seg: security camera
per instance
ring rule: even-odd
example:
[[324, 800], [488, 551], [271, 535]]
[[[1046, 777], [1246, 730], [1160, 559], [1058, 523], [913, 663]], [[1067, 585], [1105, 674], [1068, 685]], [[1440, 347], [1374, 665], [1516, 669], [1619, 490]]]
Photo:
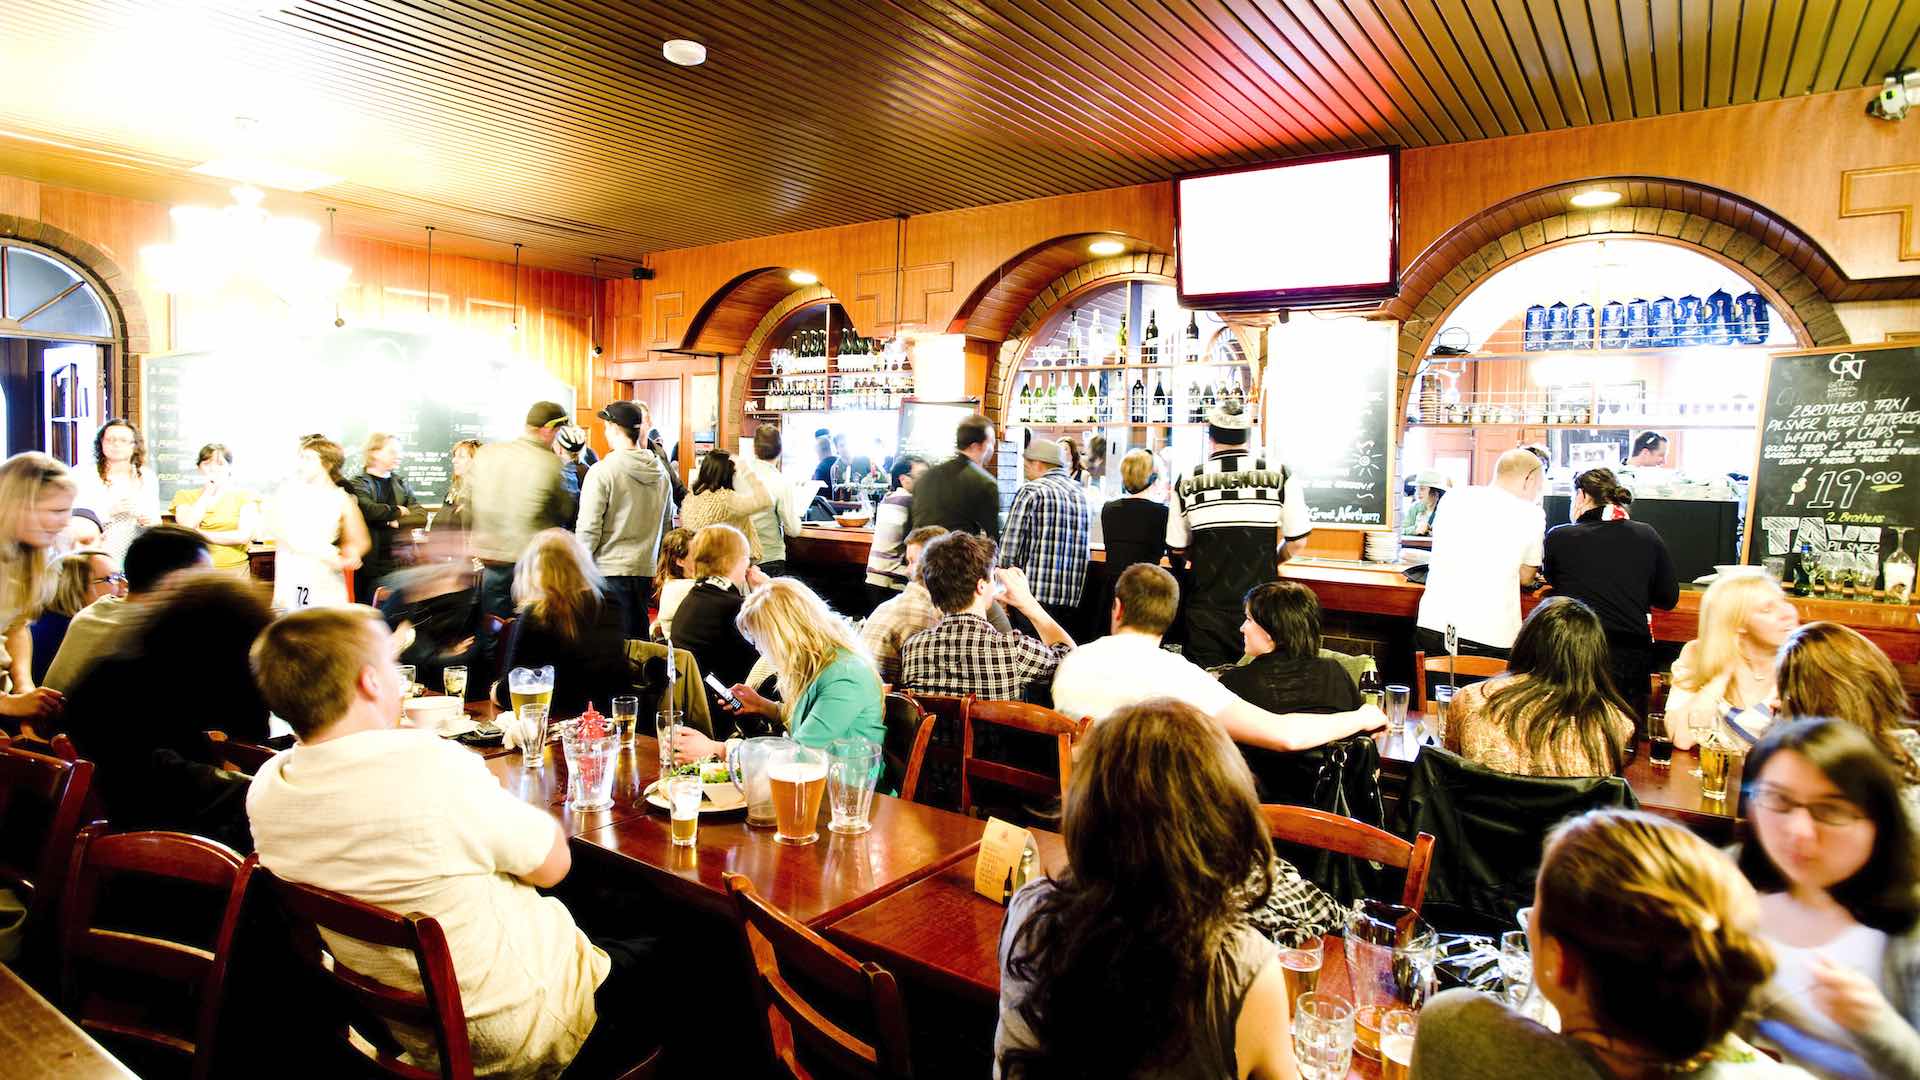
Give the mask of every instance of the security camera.
[[595, 357], [598, 357], [604, 354], [604, 348], [598, 344], [594, 344], [590, 350], [590, 354]]
[[1905, 118], [1911, 108], [1920, 105], [1920, 70], [1902, 69], [1885, 75], [1880, 92], [1867, 104], [1866, 111], [1868, 115], [1882, 120], [1897, 121]]

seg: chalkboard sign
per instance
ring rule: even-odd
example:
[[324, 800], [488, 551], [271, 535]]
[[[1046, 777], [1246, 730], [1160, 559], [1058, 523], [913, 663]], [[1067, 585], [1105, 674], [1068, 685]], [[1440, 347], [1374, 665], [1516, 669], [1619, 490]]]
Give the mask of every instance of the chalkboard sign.
[[359, 454], [372, 431], [396, 435], [403, 445], [399, 470], [423, 504], [437, 504], [443, 499], [451, 472], [451, 446], [469, 437], [490, 441], [519, 435], [529, 405], [545, 398], [572, 409], [574, 391], [536, 366], [513, 358], [505, 344], [463, 333], [424, 334], [352, 327], [262, 346], [153, 356], [142, 360], [142, 427], [164, 507], [177, 489], [199, 486], [196, 455], [205, 443], [224, 443], [232, 454], [234, 483], [264, 496], [291, 473], [300, 437], [323, 433], [347, 450], [349, 476], [358, 471]]
[[1396, 374], [1395, 323], [1355, 319], [1321, 320], [1297, 315], [1289, 324], [1273, 328], [1269, 338], [1270, 361], [1265, 381], [1267, 404], [1266, 438], [1271, 460], [1283, 462], [1302, 482], [1313, 523], [1327, 527], [1384, 528], [1391, 526], [1392, 399]]
[[1807, 542], [1817, 556], [1830, 551], [1879, 555], [1884, 542], [1890, 549], [1893, 528], [1920, 526], [1920, 346], [1873, 346], [1776, 354], [1770, 364], [1758, 459], [1750, 490], [1747, 562], [1785, 555]]

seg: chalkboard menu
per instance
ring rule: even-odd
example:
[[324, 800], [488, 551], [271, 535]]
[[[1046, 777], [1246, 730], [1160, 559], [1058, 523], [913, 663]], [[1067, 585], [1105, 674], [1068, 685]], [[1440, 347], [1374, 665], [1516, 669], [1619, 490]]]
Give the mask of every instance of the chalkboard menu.
[[1269, 339], [1270, 362], [1265, 382], [1268, 413], [1266, 439], [1271, 455], [1301, 479], [1313, 523], [1333, 527], [1384, 528], [1390, 524], [1391, 498], [1392, 399], [1396, 372], [1395, 323], [1350, 319], [1324, 321], [1297, 315], [1289, 326], [1276, 327]]
[[1807, 542], [1816, 555], [1839, 552], [1877, 555], [1892, 539], [1891, 528], [1920, 526], [1920, 346], [1832, 349], [1776, 355], [1771, 359], [1757, 467], [1750, 490], [1748, 562], [1788, 554]]
[[147, 357], [142, 361], [142, 426], [164, 507], [177, 489], [200, 484], [194, 462], [201, 445], [220, 442], [231, 450], [235, 484], [261, 494], [272, 492], [291, 472], [300, 437], [323, 433], [347, 450], [347, 475], [358, 471], [359, 455], [370, 432], [397, 435], [403, 451], [399, 469], [423, 504], [441, 502], [451, 475], [451, 446], [469, 437], [490, 441], [519, 435], [529, 405], [545, 398], [572, 409], [573, 390], [534, 365], [513, 358], [504, 343], [472, 340], [471, 333], [445, 336], [347, 327], [263, 346]]

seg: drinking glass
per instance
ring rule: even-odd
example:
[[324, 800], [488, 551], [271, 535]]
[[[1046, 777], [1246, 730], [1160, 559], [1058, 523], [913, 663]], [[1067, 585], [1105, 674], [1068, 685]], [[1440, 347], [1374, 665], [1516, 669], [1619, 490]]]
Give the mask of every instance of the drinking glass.
[[523, 768], [531, 769], [543, 768], [548, 724], [548, 705], [543, 702], [530, 702], [518, 708], [517, 719], [516, 740], [521, 748]]
[[1662, 712], [1650, 712], [1647, 718], [1647, 729], [1649, 740], [1649, 763], [1656, 769], [1670, 769], [1674, 748], [1666, 714]]
[[550, 665], [532, 669], [524, 668], [513, 668], [507, 675], [512, 708], [517, 712], [524, 704], [536, 702], [550, 706], [554, 683], [554, 668]]
[[1324, 939], [1320, 937], [1311, 937], [1293, 946], [1281, 948], [1280, 958], [1290, 1010], [1294, 1009], [1294, 1003], [1304, 994], [1315, 991], [1324, 956]]
[[612, 790], [617, 765], [618, 739], [603, 727], [590, 728], [582, 722], [575, 721], [562, 727], [562, 749], [568, 772], [567, 809], [575, 811], [592, 811], [608, 809], [613, 805]]
[[468, 669], [464, 666], [450, 666], [443, 669], [443, 689], [448, 696], [458, 698], [464, 701], [467, 684]]
[[1530, 993], [1532, 986], [1532, 969], [1526, 930], [1504, 931], [1500, 937], [1499, 965], [1502, 977], [1504, 996], [1509, 1006], [1518, 1009]]
[[1417, 1014], [1409, 1010], [1397, 1009], [1388, 1013], [1382, 1021], [1379, 1041], [1383, 1080], [1409, 1080], [1411, 1055], [1417, 1028]]
[[1744, 757], [1743, 751], [1730, 740], [1716, 736], [1700, 747], [1699, 754], [1702, 767], [1701, 790], [1702, 797], [1709, 800], [1724, 800], [1728, 794], [1731, 778], [1736, 772]]
[[1433, 718], [1430, 722], [1430, 730], [1435, 744], [1445, 746], [1450, 718], [1451, 704], [1458, 689], [1453, 686], [1440, 686], [1435, 689]]
[[678, 710], [661, 710], [656, 715], [656, 737], [658, 744], [660, 770], [659, 775], [663, 778], [671, 776], [674, 768], [674, 737], [677, 729], [683, 722], [685, 712]]
[[1354, 1012], [1351, 1003], [1339, 995], [1315, 990], [1300, 996], [1293, 1010], [1293, 1043], [1300, 1074], [1308, 1080], [1343, 1080], [1348, 1076], [1355, 1039]]
[[881, 748], [866, 737], [833, 740], [828, 751], [828, 793], [830, 809], [829, 831], [845, 835], [855, 835], [869, 831], [871, 803], [883, 765]]
[[1388, 735], [1391, 740], [1404, 738], [1410, 694], [1410, 687], [1396, 684], [1384, 687]]
[[798, 846], [812, 844], [818, 840], [818, 813], [825, 787], [828, 768], [828, 757], [819, 751], [797, 743], [792, 743], [770, 755], [766, 768], [776, 819], [775, 842]]
[[621, 749], [632, 748], [635, 744], [639, 700], [637, 696], [616, 696], [610, 701], [611, 718], [618, 731]]
[[672, 843], [678, 847], [692, 847], [696, 843], [699, 811], [704, 794], [704, 786], [698, 776], [676, 776], [667, 784], [667, 799], [669, 806]]
[[408, 664], [397, 664], [396, 668], [399, 678], [403, 697], [411, 697], [414, 693], [416, 666]]
[[[1717, 727], [1717, 718], [1711, 711], [1701, 708], [1694, 708], [1689, 711], [1687, 719], [1688, 729], [1693, 736], [1697, 759], [1703, 754], [1704, 746]], [[1698, 761], [1695, 768], [1688, 774], [1698, 779], [1704, 775]]]

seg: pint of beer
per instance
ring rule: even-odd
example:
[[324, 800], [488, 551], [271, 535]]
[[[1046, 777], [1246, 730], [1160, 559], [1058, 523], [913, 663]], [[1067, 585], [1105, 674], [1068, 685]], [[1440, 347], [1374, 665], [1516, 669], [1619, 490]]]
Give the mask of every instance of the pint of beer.
[[703, 786], [698, 775], [686, 776], [674, 776], [667, 783], [667, 792], [670, 811], [671, 838], [673, 846], [688, 847], [696, 844], [699, 812], [703, 796]]
[[1416, 1014], [1408, 1010], [1393, 1010], [1383, 1018], [1378, 1036], [1383, 1080], [1409, 1080], [1411, 1058], [1417, 1023]]
[[1280, 957], [1290, 1014], [1299, 995], [1316, 990], [1323, 957], [1323, 946], [1321, 938], [1311, 938], [1299, 946], [1281, 949]]
[[1704, 798], [1712, 800], [1722, 800], [1728, 795], [1729, 781], [1736, 759], [1743, 756], [1738, 748], [1716, 735], [1698, 748], [1702, 773], [1701, 782], [1701, 793]]
[[818, 818], [829, 766], [825, 754], [797, 744], [779, 753], [766, 767], [776, 816], [776, 842], [802, 846], [818, 840]]

